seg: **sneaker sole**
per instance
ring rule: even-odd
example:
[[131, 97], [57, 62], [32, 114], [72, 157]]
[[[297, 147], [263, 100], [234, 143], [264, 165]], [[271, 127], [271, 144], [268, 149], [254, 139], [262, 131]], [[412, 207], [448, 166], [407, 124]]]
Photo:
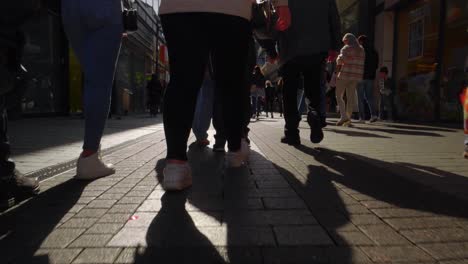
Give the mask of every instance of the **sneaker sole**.
[[116, 173], [115, 169], [113, 172], [107, 174], [95, 176], [93, 177], [82, 176], [78, 174], [74, 177], [74, 179], [82, 181], [91, 181], [105, 177], [112, 175]]

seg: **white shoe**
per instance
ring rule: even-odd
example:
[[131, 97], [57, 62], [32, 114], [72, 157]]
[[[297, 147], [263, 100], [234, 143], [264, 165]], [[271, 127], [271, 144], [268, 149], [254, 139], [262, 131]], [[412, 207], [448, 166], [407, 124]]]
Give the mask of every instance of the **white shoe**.
[[114, 169], [112, 164], [104, 164], [99, 157], [100, 153], [95, 153], [87, 158], [80, 157], [77, 162], [77, 174], [74, 178], [81, 180], [92, 180], [107, 176], [115, 173], [115, 169]]
[[233, 152], [229, 151], [227, 154], [226, 158], [228, 167], [235, 168], [241, 167], [244, 163], [248, 160], [250, 152], [250, 148], [246, 140], [242, 138], [241, 143], [241, 147], [239, 151]]
[[181, 164], [173, 163], [168, 163], [165, 168], [163, 172], [163, 188], [167, 191], [180, 191], [186, 189], [192, 185], [192, 178], [190, 166], [186, 163]]
[[371, 117], [371, 119], [369, 121], [369, 123], [374, 123], [378, 121], [378, 118], [375, 116]]
[[340, 119], [336, 124], [336, 126], [342, 126], [346, 123], [351, 121], [348, 119]]

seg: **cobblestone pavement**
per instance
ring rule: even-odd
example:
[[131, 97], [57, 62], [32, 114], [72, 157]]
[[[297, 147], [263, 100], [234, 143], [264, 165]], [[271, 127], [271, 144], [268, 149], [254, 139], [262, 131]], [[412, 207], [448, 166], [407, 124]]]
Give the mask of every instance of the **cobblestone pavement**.
[[[62, 164], [66, 163], [70, 163], [68, 167], [72, 167], [81, 151], [83, 140], [84, 123], [82, 119], [58, 118], [34, 118], [10, 122], [9, 132], [12, 145], [13, 158], [16, 162], [18, 168], [22, 173], [29, 174]], [[102, 143], [104, 153], [110, 148], [114, 148], [122, 144], [136, 139], [154, 132], [162, 130], [161, 118], [149, 118], [142, 115], [136, 116], [129, 116], [119, 120], [113, 119], [108, 121]]]
[[3, 263], [274, 263], [389, 263], [468, 264], [468, 203], [461, 187], [468, 181], [467, 164], [460, 156], [462, 134], [459, 130], [403, 125], [360, 125], [353, 128], [327, 127], [326, 139], [320, 146], [307, 143], [307, 128], [302, 130], [303, 144], [300, 148], [278, 144], [283, 124], [281, 120], [266, 119], [251, 125], [252, 151], [248, 167], [237, 169], [224, 169], [224, 155], [215, 154], [209, 149], [190, 148], [190, 159], [193, 167], [194, 185], [190, 190], [179, 193], [165, 193], [159, 183], [165, 150], [164, 135], [160, 131], [141, 138], [132, 144], [106, 155], [105, 160], [116, 163], [117, 173], [109, 177], [86, 183], [73, 180], [74, 170], [68, 171], [43, 182], [43, 190], [39, 196], [1, 215], [0, 226], [0, 255]]

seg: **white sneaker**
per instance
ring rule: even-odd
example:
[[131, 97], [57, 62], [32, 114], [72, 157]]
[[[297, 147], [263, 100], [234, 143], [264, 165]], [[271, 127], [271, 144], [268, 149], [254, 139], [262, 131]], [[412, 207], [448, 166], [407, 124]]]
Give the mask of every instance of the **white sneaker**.
[[348, 119], [340, 119], [336, 124], [336, 126], [342, 126], [346, 123], [351, 121]]
[[112, 164], [104, 164], [99, 157], [100, 153], [96, 153], [86, 158], [80, 157], [77, 162], [77, 174], [74, 178], [81, 180], [92, 180], [107, 176], [115, 173], [115, 169], [114, 169]]
[[241, 147], [239, 151], [233, 152], [229, 151], [227, 154], [226, 158], [228, 167], [235, 168], [241, 167], [244, 163], [248, 160], [250, 152], [250, 148], [246, 140], [242, 138], [241, 143]]
[[180, 164], [172, 163], [168, 163], [165, 168], [163, 172], [163, 188], [167, 191], [180, 191], [186, 189], [192, 185], [192, 178], [190, 166], [186, 163]]
[[369, 121], [369, 123], [374, 123], [378, 121], [378, 118], [375, 116], [371, 117], [371, 119]]

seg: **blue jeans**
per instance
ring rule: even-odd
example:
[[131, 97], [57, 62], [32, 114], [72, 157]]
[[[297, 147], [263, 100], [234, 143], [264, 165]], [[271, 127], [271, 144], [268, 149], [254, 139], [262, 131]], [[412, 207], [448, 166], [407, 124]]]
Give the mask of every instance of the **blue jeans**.
[[358, 85], [358, 95], [359, 115], [361, 120], [365, 120], [366, 118], [366, 103], [369, 108], [371, 116], [372, 117], [376, 117], [375, 113], [374, 92], [374, 80], [362, 80]]
[[102, 0], [98, 1], [90, 0], [62, 0], [62, 15], [64, 28], [69, 40], [71, 46], [75, 52], [84, 72], [84, 92], [85, 132], [83, 149], [97, 151], [99, 147], [108, 115], [110, 106], [112, 89], [116, 65], [120, 49], [123, 30], [121, 5], [120, 1], [110, 0]]
[[196, 106], [192, 128], [194, 134], [197, 140], [203, 140], [208, 138], [208, 134], [207, 132], [210, 127], [211, 121], [213, 115], [214, 97], [215, 82], [209, 79], [205, 78], [203, 82], [202, 86], [198, 94]]

